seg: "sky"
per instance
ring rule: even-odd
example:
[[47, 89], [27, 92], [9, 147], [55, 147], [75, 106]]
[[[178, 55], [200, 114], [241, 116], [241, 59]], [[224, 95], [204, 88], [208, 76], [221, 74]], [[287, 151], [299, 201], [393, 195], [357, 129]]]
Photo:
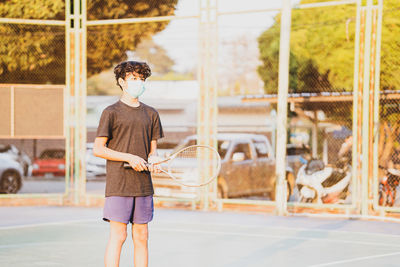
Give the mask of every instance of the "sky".
[[[195, 68], [197, 62], [199, 34], [198, 19], [178, 19], [170, 22], [167, 28], [153, 37], [155, 42], [165, 48], [168, 54], [176, 63], [174, 67], [176, 71], [183, 72]], [[219, 52], [219, 61], [225, 61], [225, 57], [224, 52], [233, 40], [237, 40], [244, 37], [257, 43], [257, 37], [264, 31], [273, 24], [273, 19], [277, 12], [264, 12], [262, 13], [255, 13], [235, 15], [219, 15], [218, 26]], [[225, 12], [264, 9], [281, 8], [282, 0], [218, 0], [218, 12]], [[181, 16], [186, 16], [197, 15], [199, 12], [199, 0], [179, 0], [175, 14]], [[291, 0], [294, 4], [300, 0]]]

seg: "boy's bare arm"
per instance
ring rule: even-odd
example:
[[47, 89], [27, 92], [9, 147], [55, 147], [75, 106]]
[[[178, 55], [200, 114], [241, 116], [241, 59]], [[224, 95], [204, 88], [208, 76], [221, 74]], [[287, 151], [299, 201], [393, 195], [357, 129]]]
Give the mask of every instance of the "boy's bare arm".
[[[153, 163], [158, 162], [162, 159], [158, 157], [157, 150], [157, 140], [153, 140], [151, 141], [150, 152], [148, 156], [148, 159], [149, 163]], [[149, 170], [152, 172], [159, 173], [160, 171], [160, 166], [158, 165], [150, 165]]]
[[121, 161], [128, 162], [136, 171], [140, 171], [147, 170], [146, 163], [146, 161], [142, 158], [138, 156], [132, 154], [121, 152], [116, 151], [109, 148], [105, 145], [108, 139], [107, 137], [96, 137], [94, 143], [93, 151], [93, 155], [99, 157], [109, 160], [116, 161]]
[[149, 156], [157, 156], [157, 140], [152, 140], [151, 143]]

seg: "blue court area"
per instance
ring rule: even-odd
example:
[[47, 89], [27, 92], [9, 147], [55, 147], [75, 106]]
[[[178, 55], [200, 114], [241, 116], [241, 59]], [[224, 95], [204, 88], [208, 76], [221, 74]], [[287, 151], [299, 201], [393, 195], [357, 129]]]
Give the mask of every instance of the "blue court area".
[[[280, 217], [269, 215], [226, 212], [209, 212], [156, 209], [154, 220], [150, 224], [150, 267], [202, 267], [219, 266], [224, 267], [267, 266], [400, 266], [400, 224], [391, 222], [295, 217]], [[102, 208], [60, 207], [0, 207], [0, 267], [10, 266], [14, 267], [27, 266], [103, 266], [103, 257], [108, 235], [108, 223], [101, 221]], [[133, 266], [133, 247], [130, 235], [123, 247], [120, 266]]]

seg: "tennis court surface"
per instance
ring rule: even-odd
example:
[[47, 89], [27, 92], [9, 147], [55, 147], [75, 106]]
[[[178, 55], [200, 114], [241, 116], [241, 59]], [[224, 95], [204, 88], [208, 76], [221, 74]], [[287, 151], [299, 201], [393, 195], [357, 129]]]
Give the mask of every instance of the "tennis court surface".
[[[150, 237], [149, 241], [150, 255], [149, 266], [157, 267], [170, 266], [176, 267], [219, 266], [233, 267], [258, 266], [400, 266], [400, 225], [396, 223], [371, 221], [298, 217], [280, 217], [269, 215], [226, 212], [208, 212], [162, 209], [156, 209], [154, 220], [150, 224]], [[108, 223], [101, 221], [102, 208], [62, 207], [0, 207], [0, 266], [97, 266], [103, 266], [103, 257], [108, 235]], [[123, 247], [120, 266], [133, 266], [133, 245], [128, 229], [128, 238]]]

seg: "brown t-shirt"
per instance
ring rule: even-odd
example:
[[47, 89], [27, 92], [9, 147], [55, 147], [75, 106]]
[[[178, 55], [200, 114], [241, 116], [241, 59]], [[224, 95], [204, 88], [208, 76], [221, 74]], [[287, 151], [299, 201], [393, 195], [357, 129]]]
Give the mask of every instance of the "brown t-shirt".
[[[115, 103], [105, 108], [102, 113], [96, 135], [98, 137], [108, 137], [106, 145], [110, 149], [121, 152], [134, 154], [142, 158], [147, 161], [150, 150], [151, 140], [156, 140], [164, 136], [158, 112], [153, 108], [140, 102], [139, 107], [131, 107], [120, 100]], [[145, 196], [154, 194], [150, 171], [137, 172], [131, 168], [123, 168], [124, 161], [117, 161], [107, 160], [106, 169], [106, 185], [105, 196]]]

